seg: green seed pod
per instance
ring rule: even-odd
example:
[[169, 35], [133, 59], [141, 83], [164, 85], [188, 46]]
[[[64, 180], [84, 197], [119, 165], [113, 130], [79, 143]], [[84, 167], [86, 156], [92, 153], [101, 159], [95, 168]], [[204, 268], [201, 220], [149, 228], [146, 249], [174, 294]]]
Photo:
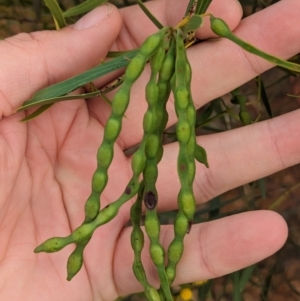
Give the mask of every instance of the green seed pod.
[[104, 140], [107, 142], [114, 142], [118, 136], [121, 130], [121, 125], [120, 121], [116, 118], [110, 118], [107, 122], [105, 128], [104, 136]]
[[181, 188], [178, 197], [179, 210], [174, 223], [174, 228], [175, 236], [168, 249], [168, 264], [166, 268], [166, 273], [170, 284], [174, 281], [176, 274], [176, 267], [183, 253], [184, 247], [183, 241], [186, 234], [189, 232], [195, 210], [195, 202], [193, 190], [193, 184], [195, 173], [195, 160], [194, 156], [196, 145], [196, 138], [194, 130], [195, 126], [196, 114], [195, 108], [192, 101], [190, 83], [191, 85], [191, 68], [188, 61], [182, 35], [181, 30], [177, 30], [176, 39], [176, 51], [175, 73], [171, 80], [171, 85], [175, 100], [175, 109], [178, 119], [176, 130], [176, 134], [179, 144], [179, 152], [177, 162], [177, 170], [180, 181]]
[[187, 119], [191, 125], [194, 125], [196, 121], [196, 111], [194, 106], [190, 104], [187, 109]]
[[103, 208], [94, 221], [90, 223], [95, 228], [101, 225], [105, 224], [114, 218], [117, 214], [121, 205], [122, 204], [126, 201], [130, 199], [130, 196], [126, 195], [126, 196], [122, 201], [122, 197], [124, 197], [124, 194], [122, 194], [122, 196], [116, 201], [108, 205], [104, 208]]
[[158, 87], [155, 81], [149, 81], [147, 85], [146, 86], [146, 98], [149, 106], [154, 105], [155, 105], [157, 101], [158, 97], [158, 91], [159, 93]]
[[173, 265], [168, 265], [166, 268], [166, 274], [169, 281], [171, 283], [173, 282], [176, 276], [176, 267]]
[[[157, 269], [159, 277], [161, 284], [161, 289], [163, 292], [165, 298], [169, 301], [173, 301], [172, 295], [170, 291], [170, 287], [168, 279], [166, 273], [164, 264], [165, 254], [163, 247], [159, 242], [160, 228], [160, 224], [155, 208], [154, 210], [146, 210], [145, 225], [145, 229], [150, 240], [150, 252], [151, 258]], [[147, 195], [147, 193], [144, 194]]]
[[[98, 213], [100, 208], [99, 197], [98, 193], [92, 192], [85, 204], [85, 221], [87, 222], [94, 219]], [[93, 179], [92, 180], [93, 182]]]
[[159, 150], [159, 149], [161, 142], [160, 137], [158, 137], [158, 135], [155, 135], [153, 134], [149, 136], [146, 142], [145, 151], [145, 153], [148, 159], [152, 159], [156, 157]]
[[134, 154], [132, 158], [132, 162], [131, 163], [132, 170], [134, 174], [140, 174], [143, 170], [145, 166], [146, 159], [143, 150], [139, 149], [134, 153]]
[[154, 218], [153, 216], [149, 218], [149, 213], [148, 216], [145, 220], [145, 229], [150, 240], [151, 239], [156, 239], [160, 234], [160, 223], [156, 216]]
[[194, 195], [189, 191], [182, 191], [181, 189], [179, 196], [179, 201], [181, 205], [181, 209], [184, 214], [185, 214], [189, 221], [192, 221], [195, 211], [196, 208]]
[[88, 223], [87, 224], [83, 224], [76, 229], [72, 232], [71, 236], [74, 242], [82, 242], [90, 238], [94, 231], [95, 230], [92, 224]]
[[191, 66], [186, 56], [186, 72], [185, 70], [186, 74], [185, 76], [186, 78], [186, 82], [189, 86], [190, 87], [192, 76], [192, 71]]
[[190, 140], [191, 134], [191, 130], [190, 123], [186, 120], [179, 120], [176, 127], [176, 134], [178, 141], [182, 143], [186, 143]]
[[73, 242], [70, 238], [69, 236], [67, 237], [54, 237], [47, 240], [43, 243], [37, 247], [36, 247], [34, 251], [35, 253], [44, 252], [50, 253], [59, 251], [67, 245]]
[[97, 154], [97, 161], [101, 168], [108, 168], [112, 161], [113, 155], [112, 149], [112, 145], [109, 143], [102, 143], [102, 144], [99, 148]]
[[120, 89], [115, 95], [113, 99], [112, 108], [112, 114], [119, 116], [123, 116], [128, 106], [128, 100], [130, 97], [130, 89], [128, 89], [122, 88], [124, 89]]
[[107, 183], [108, 179], [107, 173], [106, 173], [102, 170], [97, 170], [94, 174], [92, 180], [92, 190], [97, 193], [101, 192], [103, 190]]
[[155, 265], [163, 265], [164, 263], [164, 249], [159, 245], [151, 245], [150, 248], [150, 252], [151, 258], [152, 260]]
[[157, 74], [160, 70], [162, 67], [163, 62], [165, 57], [165, 50], [163, 45], [163, 41], [161, 41], [161, 46], [160, 44], [155, 54], [151, 57], [150, 61], [150, 65], [151, 71], [152, 73]]
[[[146, 164], [144, 171], [143, 172], [143, 176], [145, 180], [146, 178], [147, 185], [150, 187], [148, 188], [155, 186], [155, 183], [157, 179], [157, 166], [153, 164]], [[148, 159], [151, 160], [156, 161], [154, 157], [153, 159]], [[156, 194], [154, 196], [156, 199]], [[153, 190], [155, 190], [154, 188]], [[156, 165], [156, 162], [155, 163]], [[150, 190], [151, 192], [151, 189]]]
[[78, 273], [81, 268], [83, 264], [83, 251], [86, 245], [89, 240], [88, 241], [78, 244], [75, 249], [71, 254], [68, 259], [67, 266], [67, 280], [69, 281]]
[[203, 147], [198, 144], [197, 143], [195, 150], [195, 159], [199, 162], [203, 164], [208, 168], [209, 168], [209, 165], [207, 159], [207, 155], [206, 151]]
[[189, 92], [187, 88], [181, 86], [176, 89], [175, 94], [176, 106], [177, 110], [186, 110], [190, 102], [189, 101]]
[[142, 201], [143, 197], [144, 183], [142, 182], [139, 188], [137, 200], [132, 206], [130, 211], [130, 215], [132, 224], [131, 243], [134, 253], [133, 271], [136, 278], [141, 283], [143, 287], [148, 300], [152, 301], [159, 300], [159, 296], [157, 290], [151, 286], [148, 282], [144, 268], [141, 259], [141, 254], [144, 244], [144, 235], [140, 227], [140, 219], [142, 212]]
[[142, 51], [140, 51], [131, 61], [128, 65], [125, 72], [125, 77], [126, 83], [128, 82], [130, 83], [134, 82], [138, 79], [142, 72], [144, 68], [147, 61], [148, 56], [147, 58], [144, 54], [139, 53]]
[[182, 237], [187, 233], [188, 227], [188, 221], [187, 217], [183, 214], [181, 213], [179, 213], [176, 218], [174, 223], [175, 235], [177, 237]]
[[[192, 157], [192, 161], [191, 159], [188, 165], [188, 182], [192, 184], [194, 181], [196, 169], [196, 166], [194, 158], [194, 150], [193, 148]], [[191, 189], [192, 191], [192, 186]]]
[[171, 79], [174, 73], [175, 66], [176, 52], [175, 43], [172, 43], [170, 49], [166, 55], [161, 69], [159, 75], [160, 76], [159, 80], [163, 82], [169, 82]]
[[144, 235], [142, 230], [141, 229], [137, 229], [134, 231], [132, 231], [131, 238], [131, 244], [135, 246], [134, 247], [137, 252], [141, 252], [143, 248], [144, 244]]
[[106, 215], [106, 218], [110, 220], [115, 216], [117, 215], [117, 212], [119, 208], [118, 204], [115, 202], [110, 204], [109, 204], [104, 208], [103, 208], [102, 212], [105, 217]]
[[163, 150], [164, 152], [163, 147], [160, 143], [156, 158], [157, 163], [158, 163], [161, 161], [163, 154]]
[[144, 116], [143, 123], [144, 132], [149, 133], [153, 132], [156, 126], [156, 118], [155, 114], [151, 111], [147, 110]]
[[150, 287], [145, 291], [146, 295], [147, 296], [149, 301], [161, 301], [160, 296], [156, 289], [152, 287], [148, 286]]
[[169, 261], [174, 262], [178, 262], [180, 259], [183, 253], [184, 247], [183, 242], [180, 240], [173, 240], [170, 245], [168, 251], [168, 255]]
[[231, 36], [231, 31], [228, 26], [222, 19], [216, 18], [214, 16], [210, 15], [210, 19], [211, 27], [212, 31], [217, 35], [222, 37], [226, 37]]
[[148, 37], [140, 48], [140, 50], [139, 52], [146, 57], [149, 58], [156, 52], [162, 41], [165, 35], [169, 30], [169, 28], [163, 28], [163, 29], [156, 33]]

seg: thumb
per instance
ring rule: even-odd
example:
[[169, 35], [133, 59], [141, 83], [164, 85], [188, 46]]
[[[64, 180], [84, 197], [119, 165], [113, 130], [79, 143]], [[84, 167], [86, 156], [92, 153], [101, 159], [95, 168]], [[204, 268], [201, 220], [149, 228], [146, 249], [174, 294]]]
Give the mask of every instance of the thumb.
[[44, 87], [63, 80], [80, 73], [100, 63], [101, 59], [105, 58], [112, 44], [117, 38], [121, 25], [121, 18], [117, 8], [110, 4], [106, 4], [95, 9], [86, 15], [75, 24], [71, 26], [58, 31], [46, 31], [34, 32], [29, 34], [23, 33], [14, 36], [0, 42], [0, 63], [1, 67], [0, 74], [0, 117], [10, 115], [27, 99], [31, 97], [34, 92]]

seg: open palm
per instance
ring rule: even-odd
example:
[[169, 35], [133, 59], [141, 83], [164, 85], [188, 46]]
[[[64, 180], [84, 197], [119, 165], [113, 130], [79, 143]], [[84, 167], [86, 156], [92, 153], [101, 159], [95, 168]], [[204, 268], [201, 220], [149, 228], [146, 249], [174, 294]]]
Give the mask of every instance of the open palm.
[[[121, 11], [123, 21], [117, 9], [110, 5], [95, 10], [77, 25], [83, 28], [92, 21], [98, 25], [86, 29], [67, 28], [59, 32], [41, 32], [30, 34], [21, 34], [0, 42], [0, 112], [1, 116], [0, 129], [0, 300], [44, 300], [70, 300], [74, 301], [111, 300], [118, 296], [139, 291], [141, 287], [135, 279], [131, 269], [133, 255], [130, 244], [130, 228], [124, 228], [128, 218], [130, 204], [126, 204], [115, 219], [97, 230], [86, 249], [84, 267], [71, 282], [66, 281], [65, 264], [74, 246], [69, 246], [55, 254], [34, 254], [33, 249], [47, 238], [54, 236], [65, 236], [82, 223], [84, 216], [83, 209], [84, 203], [90, 192], [90, 180], [96, 166], [95, 160], [97, 148], [100, 144], [105, 123], [109, 114], [109, 106], [97, 98], [89, 101], [79, 100], [56, 104], [41, 116], [26, 124], [19, 122], [25, 114], [13, 112], [37, 90], [81, 72], [99, 63], [109, 50], [122, 50], [137, 47], [155, 28], [136, 6]], [[195, 182], [195, 192], [198, 203], [203, 202], [227, 190], [300, 162], [300, 143], [291, 130], [299, 125], [300, 115], [297, 111], [272, 120], [225, 133], [199, 138], [208, 151], [210, 166], [208, 170], [199, 165]], [[246, 213], [199, 225], [195, 225], [186, 239], [186, 247], [182, 260], [178, 266], [178, 276], [175, 282], [180, 283], [215, 277], [234, 271], [258, 261], [273, 253], [284, 243], [287, 231], [285, 223], [279, 215], [265, 211]], [[222, 40], [217, 42], [206, 42], [193, 47], [189, 52], [194, 74], [193, 91], [196, 104], [199, 108], [210, 100], [231, 90], [270, 67], [268, 63], [244, 53], [227, 41]], [[260, 13], [240, 22], [241, 12], [236, 0], [227, 1], [225, 10], [221, 0], [215, 0], [210, 9], [215, 15], [223, 18], [242, 36], [268, 51], [286, 58], [300, 51], [300, 45], [297, 36], [300, 32], [299, 19], [300, 5], [298, 0], [285, 0]], [[115, 148], [115, 157], [109, 172], [109, 182], [101, 200], [103, 206], [113, 201], [121, 194], [130, 178], [130, 159], [122, 152], [140, 141], [142, 133], [140, 124], [146, 106], [143, 100], [143, 88], [147, 78], [147, 70], [132, 91], [131, 104], [124, 120], [123, 130]], [[165, 149], [166, 157], [161, 161], [159, 181], [160, 210], [176, 209], [177, 182], [176, 169], [177, 144], [170, 144]], [[175, 25], [180, 19], [188, 1], [156, 0], [148, 5], [164, 24]], [[144, 259], [150, 282], [157, 284], [155, 271], [146, 253]], [[172, 238], [172, 227], [163, 227], [161, 240], [166, 247]], [[273, 29], [272, 37], [266, 35], [264, 30], [258, 38], [255, 23]], [[205, 25], [198, 35], [204, 38], [212, 35]], [[170, 124], [175, 122], [175, 115], [170, 104]], [[96, 20], [105, 11], [110, 13], [103, 21]], [[289, 25], [282, 19], [288, 14]], [[282, 20], [280, 28], [272, 26]]]

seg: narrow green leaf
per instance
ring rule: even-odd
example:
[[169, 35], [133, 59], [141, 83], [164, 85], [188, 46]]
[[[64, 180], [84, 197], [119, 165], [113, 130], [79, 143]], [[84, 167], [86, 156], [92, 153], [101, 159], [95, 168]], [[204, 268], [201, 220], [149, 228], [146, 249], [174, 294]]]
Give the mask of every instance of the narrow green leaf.
[[237, 271], [231, 274], [231, 275], [233, 283], [233, 301], [242, 301], [242, 298], [241, 293], [239, 289], [240, 275], [240, 271]]
[[250, 266], [245, 268], [241, 271], [239, 283], [239, 289], [241, 293], [244, 291], [245, 287], [251, 276], [254, 270], [255, 266], [256, 265], [252, 265]]
[[267, 275], [265, 278], [261, 288], [261, 299], [259, 300], [268, 300], [269, 289], [270, 290], [271, 290], [273, 277], [274, 276], [279, 273], [277, 272], [276, 274], [277, 264], [274, 264], [269, 270]]
[[196, 11], [195, 9], [195, 14], [196, 14], [200, 15], [205, 13], [210, 4], [211, 4], [212, 0], [199, 0], [197, 4]]
[[18, 109], [18, 111], [23, 111], [36, 106], [46, 105], [53, 104], [57, 102], [71, 100], [80, 99], [84, 99], [93, 98], [99, 96], [101, 92], [99, 91], [94, 91], [92, 92], [79, 94], [73, 95], [67, 95], [56, 97], [44, 99], [39, 100], [35, 102], [29, 103], [25, 105]]
[[66, 24], [64, 17], [60, 8], [56, 0], [45, 0], [46, 5], [49, 9], [55, 21], [57, 29], [65, 28]]
[[147, 16], [153, 23], [158, 29], [162, 29], [164, 27], [156, 18], [148, 9], [143, 3], [142, 1], [138, 0], [136, 0], [137, 3], [143, 11]]
[[39, 108], [29, 115], [21, 120], [23, 122], [27, 122], [35, 118], [41, 114], [46, 110], [52, 106], [54, 104], [48, 104], [44, 105]]
[[63, 15], [65, 17], [69, 17], [76, 16], [82, 14], [84, 14], [103, 4], [107, 2], [107, 0], [86, 0], [86, 1], [77, 5], [72, 7], [64, 12]]
[[22, 107], [18, 110], [22, 110], [26, 106], [40, 102], [42, 100], [62, 96], [94, 80], [111, 72], [127, 66], [130, 61], [136, 54], [138, 50], [133, 50], [126, 55], [127, 56], [122, 56], [109, 61], [95, 67], [89, 70], [78, 75], [61, 82], [55, 84], [45, 88], [35, 93], [31, 99], [23, 103]]
[[211, 287], [212, 281], [210, 280], [205, 283], [206, 284], [201, 285], [198, 289], [198, 299], [199, 301], [203, 301], [207, 299], [207, 295], [209, 294]]
[[125, 56], [131, 51], [111, 51], [107, 53], [107, 58], [116, 58], [120, 56]]

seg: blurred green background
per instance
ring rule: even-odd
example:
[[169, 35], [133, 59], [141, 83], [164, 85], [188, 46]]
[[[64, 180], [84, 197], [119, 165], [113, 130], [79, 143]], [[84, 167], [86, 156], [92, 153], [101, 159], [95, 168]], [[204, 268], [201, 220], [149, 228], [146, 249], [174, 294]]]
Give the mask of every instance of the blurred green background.
[[[237, 188], [217, 197], [203, 205], [199, 206], [196, 218], [197, 222], [207, 221], [249, 210], [270, 209], [277, 211], [284, 217], [289, 226], [289, 237], [284, 247], [274, 255], [250, 268], [216, 279], [207, 282], [201, 285], [188, 283], [185, 287], [191, 288], [193, 292], [193, 300], [216, 300], [225, 301], [229, 300], [262, 301], [300, 301], [300, 204], [299, 200], [300, 190], [300, 166], [298, 165], [268, 177]], [[239, 88], [239, 93], [246, 96], [247, 101], [246, 106], [253, 122], [257, 122], [289, 112], [298, 109], [300, 105], [300, 99], [292, 98], [286, 95], [300, 93], [300, 84], [299, 77], [275, 68]], [[0, 38], [2, 39], [21, 32], [28, 32], [46, 29], [54, 29], [53, 19], [42, 0], [0, 0]], [[235, 120], [228, 112], [238, 115], [240, 107], [230, 101], [231, 95], [226, 95], [212, 101], [198, 111], [198, 134], [204, 135], [243, 126], [242, 122]], [[279, 1], [277, 0], [240, 0], [246, 17]], [[64, 10], [84, 1], [79, 0], [62, 0], [58, 2]], [[169, 212], [161, 215], [161, 223], [170, 223], [174, 217], [175, 212]], [[116, 0], [111, 2], [121, 8], [135, 3], [134, 0]], [[122, 299], [139, 300], [143, 298], [140, 293]], [[175, 299], [181, 300], [180, 293], [181, 287], [175, 288], [174, 293]], [[172, 141], [172, 129], [165, 134], [166, 143]], [[291, 59], [299, 63], [299, 55]]]

